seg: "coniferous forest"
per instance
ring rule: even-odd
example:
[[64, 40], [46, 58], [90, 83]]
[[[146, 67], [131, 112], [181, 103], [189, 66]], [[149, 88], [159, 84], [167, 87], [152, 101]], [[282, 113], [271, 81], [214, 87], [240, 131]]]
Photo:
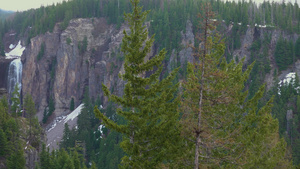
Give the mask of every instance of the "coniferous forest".
[[[77, 18], [95, 18], [104, 17], [108, 23], [120, 28], [123, 23], [129, 25], [129, 31], [123, 31], [124, 36], [120, 48], [121, 57], [124, 62], [124, 72], [119, 74], [119, 78], [125, 82], [122, 96], [116, 95], [106, 84], [100, 84], [105, 96], [108, 101], [106, 105], [100, 106], [104, 101], [99, 98], [89, 97], [89, 88], [86, 88], [82, 99], [83, 107], [78, 117], [76, 128], [70, 128], [66, 122], [64, 129], [64, 134], [57, 150], [50, 151], [44, 140], [45, 134], [36, 117], [36, 107], [30, 95], [26, 94], [21, 100], [17, 84], [11, 98], [2, 97], [0, 101], [0, 168], [25, 168], [25, 151], [37, 150], [38, 160], [28, 168], [61, 169], [99, 168], [103, 169], [128, 168], [298, 168], [300, 164], [300, 82], [297, 75], [289, 84], [281, 84], [277, 75], [288, 69], [294, 70], [296, 60], [300, 58], [300, 40], [298, 35], [300, 31], [300, 11], [297, 3], [264, 1], [261, 5], [251, 1], [226, 2], [218, 0], [73, 0], [44, 7], [5, 15], [0, 23], [0, 55], [4, 55], [3, 38], [5, 34], [11, 30], [15, 30], [19, 36], [26, 36], [26, 43], [30, 44], [33, 37], [53, 31], [56, 24], [63, 30], [67, 28], [70, 20]], [[185, 32], [187, 20], [193, 23], [194, 42], [189, 42], [193, 52], [193, 62], [178, 63], [171, 64], [171, 70], [167, 70], [165, 65], [172, 55], [172, 51], [179, 51], [184, 48], [181, 43], [182, 32]], [[239, 58], [233, 55], [234, 50], [241, 48], [241, 41], [250, 26], [264, 27], [266, 31], [263, 37], [256, 36], [249, 50], [251, 56], [249, 60]], [[279, 36], [274, 51], [270, 50], [272, 30], [281, 30], [287, 34], [296, 35], [297, 39], [291, 40], [283, 36]], [[230, 36], [226, 37], [222, 24], [232, 25]], [[271, 74], [274, 86], [267, 88], [264, 79]], [[154, 46], [158, 49], [154, 57], [146, 59]], [[80, 52], [85, 53], [87, 40], [85, 37]], [[287, 119], [287, 110], [293, 111], [293, 118]], [[74, 110], [74, 98], [71, 99], [70, 110]], [[274, 56], [274, 60], [269, 59], [270, 52]], [[44, 54], [44, 48], [39, 56], [39, 60]], [[275, 64], [276, 68], [271, 67], [271, 62]]]

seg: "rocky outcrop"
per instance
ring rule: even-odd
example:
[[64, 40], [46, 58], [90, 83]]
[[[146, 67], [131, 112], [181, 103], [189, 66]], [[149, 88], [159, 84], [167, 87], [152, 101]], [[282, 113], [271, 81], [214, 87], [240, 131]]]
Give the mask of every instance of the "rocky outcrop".
[[250, 51], [249, 51], [254, 39], [254, 36], [255, 28], [248, 27], [248, 28], [245, 35], [241, 38], [242, 40], [241, 48], [234, 51], [233, 54], [234, 58], [237, 57], [239, 61], [240, 60], [245, 57], [245, 61], [247, 62], [250, 58]]
[[[101, 18], [98, 19], [95, 18], [91, 19], [77, 19], [71, 20], [68, 27], [63, 31], [59, 29], [59, 24], [57, 24], [53, 32], [44, 34], [31, 39], [30, 47], [29, 45], [24, 53], [23, 62], [23, 94], [28, 93], [32, 95], [38, 109], [38, 116], [41, 121], [44, 108], [48, 106], [49, 100], [52, 96], [55, 102], [55, 115], [67, 115], [71, 98], [74, 98], [76, 106], [80, 104], [85, 90], [88, 86], [90, 96], [94, 98], [100, 97], [103, 102], [106, 101], [102, 94], [101, 83], [105, 84], [115, 93], [119, 95], [122, 94], [122, 86], [125, 84], [119, 80], [118, 75], [122, 71], [123, 57], [120, 53], [120, 45], [123, 35], [122, 31], [129, 28], [123, 25], [120, 29], [116, 29], [113, 25], [108, 25], [105, 19]], [[41, 49], [43, 43], [45, 47], [45, 51], [43, 56], [39, 59], [37, 57]], [[86, 47], [83, 45], [86, 39]]]
[[7, 88], [7, 86], [8, 80], [7, 82], [8, 73], [9, 65], [12, 60], [10, 59], [8, 59], [0, 58], [0, 88], [5, 88], [3, 89]]
[[182, 37], [182, 41], [181, 43], [184, 48], [179, 52], [179, 56], [181, 65], [185, 64], [187, 62], [193, 62], [193, 50], [191, 46], [194, 46], [194, 36], [193, 32], [192, 25], [191, 21], [188, 20], [186, 24], [186, 31], [185, 33], [181, 32]]

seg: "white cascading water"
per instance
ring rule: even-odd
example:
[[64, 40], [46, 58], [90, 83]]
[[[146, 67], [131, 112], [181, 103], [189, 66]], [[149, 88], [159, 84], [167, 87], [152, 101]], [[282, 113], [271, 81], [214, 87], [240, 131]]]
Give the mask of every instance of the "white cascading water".
[[14, 90], [16, 84], [18, 84], [19, 89], [19, 93], [20, 93], [22, 85], [21, 83], [22, 79], [22, 63], [20, 58], [17, 58], [11, 62], [9, 66], [8, 77], [8, 90], [9, 96], [11, 96]]
[[9, 67], [8, 76], [8, 86], [7, 86], [9, 97], [11, 97], [14, 90], [16, 84], [18, 84], [19, 89], [19, 93], [21, 92], [22, 82], [22, 66], [21, 57], [25, 49], [26, 48], [21, 45], [21, 41], [18, 41], [18, 43], [14, 45], [15, 44], [11, 44], [8, 48], [13, 49], [9, 52], [4, 54], [6, 55], [6, 59], [15, 59], [10, 63]]

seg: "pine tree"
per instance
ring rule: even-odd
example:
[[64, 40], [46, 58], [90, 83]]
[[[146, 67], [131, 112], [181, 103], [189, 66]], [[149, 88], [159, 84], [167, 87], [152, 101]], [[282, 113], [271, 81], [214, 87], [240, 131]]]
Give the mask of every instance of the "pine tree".
[[7, 153], [7, 147], [8, 149], [7, 145], [8, 147], [7, 143], [7, 139], [5, 134], [1, 128], [0, 129], [0, 157], [4, 157]]
[[183, 98], [180, 109], [183, 114], [181, 121], [182, 126], [182, 134], [189, 144], [185, 148], [183, 155], [178, 158], [179, 165], [187, 166], [191, 167], [191, 163], [195, 169], [202, 168], [235, 168], [239, 167], [246, 168], [273, 168], [280, 164], [283, 168], [290, 167], [290, 163], [285, 158], [286, 148], [286, 144], [284, 140], [279, 138], [278, 129], [278, 121], [274, 119], [271, 114], [272, 99], [264, 106], [258, 110], [258, 103], [262, 97], [265, 88], [261, 87], [251, 100], [247, 100], [247, 92], [244, 91], [244, 85], [254, 64], [251, 64], [243, 73], [243, 61], [236, 65], [234, 61], [227, 63], [224, 58], [224, 54], [225, 46], [219, 35], [215, 33], [215, 26], [211, 24], [211, 19], [214, 16], [209, 6], [204, 8], [203, 34], [198, 34], [197, 37], [201, 43], [195, 50], [195, 60], [193, 64], [189, 64], [187, 82], [183, 84], [184, 89]]
[[29, 94], [26, 94], [24, 100], [24, 110], [29, 121], [29, 140], [31, 144], [32, 141], [32, 132], [33, 124], [36, 112], [35, 105], [32, 98]]
[[63, 136], [62, 140], [60, 144], [60, 148], [64, 148], [67, 149], [68, 147], [72, 147], [74, 146], [73, 142], [74, 143], [72, 139], [71, 138], [71, 131], [70, 131], [68, 123], [65, 123], [63, 132]]
[[[148, 32], [146, 28], [143, 24], [149, 11], [142, 12], [142, 7], [139, 6], [139, 0], [132, 0], [133, 12], [124, 16], [130, 26], [130, 34], [124, 30], [124, 37], [122, 41], [122, 51], [125, 57], [125, 63], [124, 65], [125, 73], [119, 76], [126, 82], [123, 97], [119, 97], [110, 93], [108, 88], [103, 84], [104, 93], [110, 100], [119, 104], [121, 108], [117, 109], [117, 113], [128, 122], [124, 125], [118, 125], [103, 114], [95, 107], [94, 111], [97, 117], [103, 120], [106, 126], [123, 134], [123, 139], [121, 146], [128, 156], [122, 157], [122, 163], [124, 168], [156, 168], [160, 163], [169, 161], [177, 150], [176, 146], [180, 141], [177, 121], [179, 117], [177, 110], [178, 102], [173, 95], [177, 89], [177, 85], [172, 85], [172, 80], [174, 79], [178, 69], [170, 73], [168, 77], [162, 80], [158, 80], [163, 67], [161, 64], [165, 57], [166, 50], [159, 51], [160, 53], [146, 62], [146, 57], [150, 51], [154, 40], [154, 36], [148, 39]], [[152, 71], [154, 68], [158, 69], [148, 77], [145, 77], [146, 72]]]
[[17, 143], [17, 147], [9, 157], [7, 160], [7, 168], [10, 169], [24, 169], [25, 167], [25, 163], [26, 163], [23, 150], [21, 144], [19, 143]]
[[42, 145], [42, 150], [39, 157], [40, 157], [40, 162], [39, 160], [40, 164], [40, 168], [43, 169], [51, 169], [51, 162], [50, 162], [51, 160], [49, 152], [49, 148], [47, 151], [46, 148], [45, 144]]
[[19, 84], [16, 84], [14, 88], [14, 90], [11, 97], [11, 113], [12, 113], [14, 117], [20, 116], [21, 115], [20, 102], [20, 93]]
[[9, 117], [8, 108], [8, 106], [9, 108], [7, 99], [4, 95], [4, 97], [0, 99], [0, 126], [4, 126], [4, 125], [8, 119]]

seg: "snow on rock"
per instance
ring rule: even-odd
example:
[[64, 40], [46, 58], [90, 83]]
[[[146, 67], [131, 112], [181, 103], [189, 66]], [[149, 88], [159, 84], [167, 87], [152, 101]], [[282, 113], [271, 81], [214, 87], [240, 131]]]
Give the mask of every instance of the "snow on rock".
[[84, 104], [79, 105], [73, 112], [72, 112], [65, 118], [64, 123], [69, 122], [67, 121], [72, 120], [77, 117], [80, 113], [82, 108], [83, 108]]
[[[11, 52], [5, 53], [6, 59], [10, 59], [19, 58], [22, 56], [23, 52], [25, 49], [26, 48], [21, 45], [21, 41], [19, 41], [17, 45], [12, 49], [14, 50], [9, 51]], [[12, 47], [12, 43], [9, 47]]]
[[58, 123], [59, 123], [63, 120], [64, 120], [66, 116], [60, 116], [56, 118], [51, 126], [47, 131], [48, 132], [55, 128], [57, 124]]
[[[279, 85], [278, 90], [278, 94], [281, 95], [281, 92], [279, 87], [281, 87], [283, 85], [288, 85], [292, 82], [294, 84], [296, 76], [296, 73], [295, 72], [291, 72], [287, 74], [284, 79], [279, 82], [278, 85]], [[298, 91], [296, 92], [299, 93], [300, 89], [299, 85], [298, 87], [294, 88]]]
[[291, 72], [287, 74], [285, 78], [278, 83], [280, 87], [281, 86], [283, 85], [281, 84], [289, 84], [293, 78], [294, 80], [296, 76], [296, 73], [295, 72]]
[[9, 48], [11, 49], [15, 48], [15, 45], [14, 44], [10, 44]]
[[105, 126], [101, 124], [98, 128], [98, 130], [100, 133], [100, 138], [102, 138], [103, 134], [103, 128], [105, 128]]
[[98, 130], [102, 135], [103, 133], [102, 129], [106, 127], [105, 126], [101, 124], [98, 128]]

